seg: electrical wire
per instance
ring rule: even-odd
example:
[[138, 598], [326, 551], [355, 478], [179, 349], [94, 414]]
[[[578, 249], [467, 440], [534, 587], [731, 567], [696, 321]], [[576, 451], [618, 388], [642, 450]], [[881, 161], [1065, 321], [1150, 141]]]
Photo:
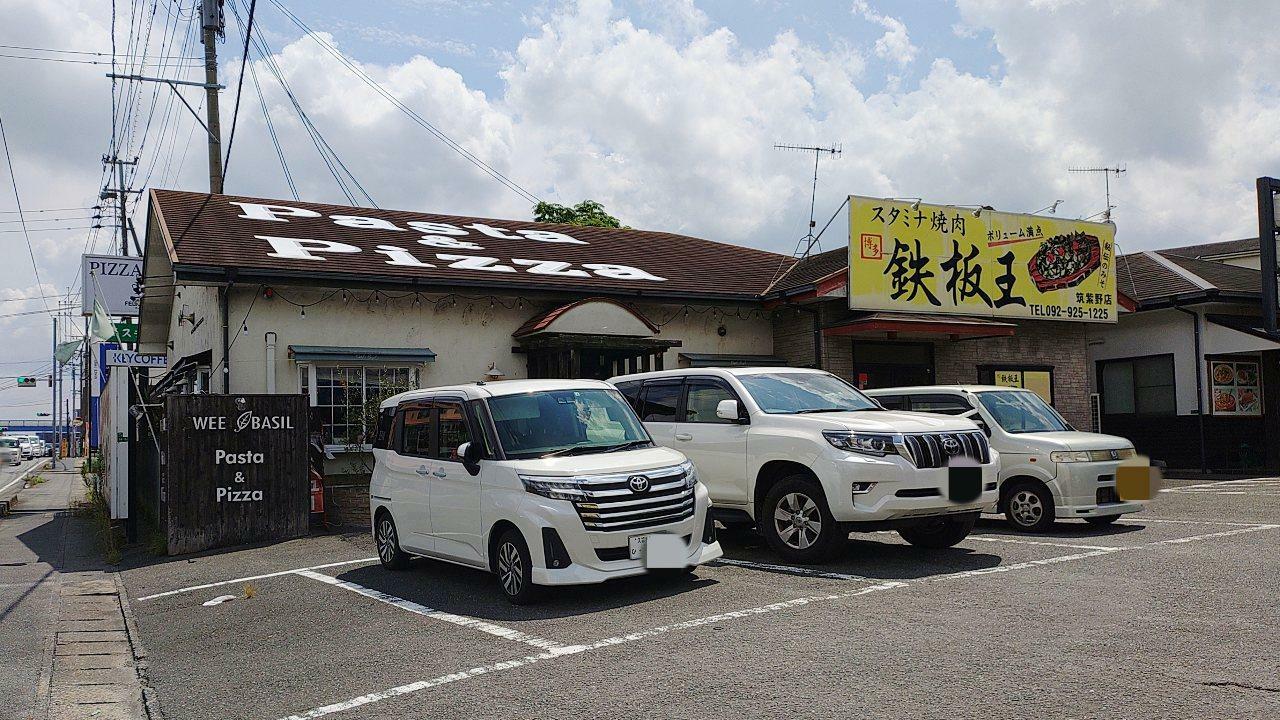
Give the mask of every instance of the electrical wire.
[[228, 167], [236, 132], [238, 116], [242, 96], [246, 65], [248, 61], [257, 0], [250, 0], [247, 23], [244, 33], [243, 50], [237, 85], [236, 101], [234, 105], [227, 149], [223, 163], [223, 173], [224, 181]]
[[48, 301], [45, 295], [42, 281], [25, 221], [25, 216], [22, 211], [22, 207], [18, 185], [16, 179], [16, 174], [5, 131], [2, 116], [0, 116], [0, 138], [3, 142], [3, 147], [8, 167], [14, 194], [17, 211], [23, 225], [21, 232], [23, 233], [29, 253], [37, 288], [46, 311], [49, 310]]

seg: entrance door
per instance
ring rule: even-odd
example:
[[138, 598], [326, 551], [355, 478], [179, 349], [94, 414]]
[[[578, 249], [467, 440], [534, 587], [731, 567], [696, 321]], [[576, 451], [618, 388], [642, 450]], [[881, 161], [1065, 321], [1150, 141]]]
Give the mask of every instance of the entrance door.
[[853, 344], [853, 381], [859, 388], [864, 389], [926, 385], [934, 385], [933, 345], [929, 343], [886, 342], [855, 340]]

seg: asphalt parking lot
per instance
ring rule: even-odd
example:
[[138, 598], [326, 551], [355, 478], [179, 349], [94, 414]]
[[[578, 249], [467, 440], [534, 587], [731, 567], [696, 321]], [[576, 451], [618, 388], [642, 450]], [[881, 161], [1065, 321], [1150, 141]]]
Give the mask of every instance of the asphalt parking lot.
[[[603, 585], [553, 590], [540, 605], [516, 608], [502, 599], [488, 574], [418, 559], [408, 573], [387, 573], [375, 562], [372, 541], [365, 534], [333, 535], [137, 566], [121, 571], [138, 627], [150, 684], [167, 718], [678, 717], [900, 717], [1227, 718], [1280, 716], [1280, 609], [1280, 479], [1210, 483], [1170, 481], [1150, 510], [1103, 529], [1071, 521], [1044, 535], [1019, 535], [990, 515], [960, 547], [938, 552], [912, 548], [891, 533], [854, 535], [845, 554], [818, 569], [783, 565], [749, 534], [721, 535], [727, 557], [686, 579], [636, 578]], [[214, 605], [204, 603], [224, 594], [238, 599]]]

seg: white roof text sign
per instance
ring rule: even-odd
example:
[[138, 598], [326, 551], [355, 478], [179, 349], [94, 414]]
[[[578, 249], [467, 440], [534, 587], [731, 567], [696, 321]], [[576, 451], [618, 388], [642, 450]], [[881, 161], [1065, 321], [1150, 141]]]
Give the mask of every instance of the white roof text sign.
[[92, 315], [95, 300], [102, 304], [109, 316], [135, 316], [139, 315], [140, 285], [143, 262], [141, 257], [94, 255], [82, 255], [82, 315]]

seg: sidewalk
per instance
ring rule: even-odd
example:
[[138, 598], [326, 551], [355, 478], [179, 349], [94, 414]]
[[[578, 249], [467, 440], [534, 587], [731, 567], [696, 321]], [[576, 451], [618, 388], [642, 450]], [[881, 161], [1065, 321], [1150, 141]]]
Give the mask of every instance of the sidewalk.
[[8, 672], [0, 678], [0, 695], [15, 718], [42, 720], [95, 718], [105, 720], [148, 718], [138, 673], [139, 657], [127, 607], [115, 572], [102, 564], [94, 526], [88, 518], [76, 516], [71, 509], [86, 497], [77, 462], [70, 470], [41, 470], [47, 482], [24, 490], [12, 501], [12, 514], [0, 520], [0, 618], [0, 656], [13, 659]]

